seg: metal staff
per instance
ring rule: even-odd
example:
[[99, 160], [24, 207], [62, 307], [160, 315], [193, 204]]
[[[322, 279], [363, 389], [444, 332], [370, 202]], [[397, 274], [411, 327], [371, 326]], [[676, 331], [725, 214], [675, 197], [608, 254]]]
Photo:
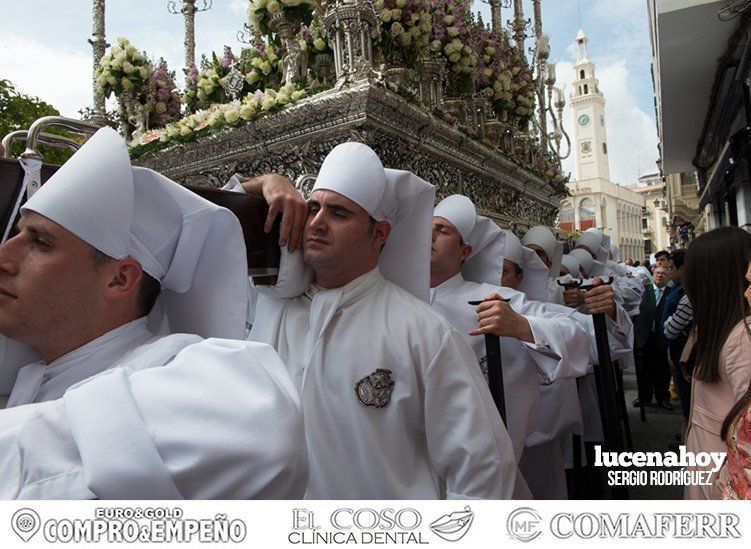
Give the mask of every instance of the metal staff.
[[[623, 451], [623, 437], [617, 405], [618, 395], [614, 369], [611, 357], [605, 317], [605, 313], [596, 313], [592, 315], [595, 333], [595, 337], [598, 356], [598, 366], [594, 368], [595, 377], [598, 390], [606, 449], [610, 451]], [[611, 493], [615, 499], [628, 499], [628, 493], [626, 487], [620, 486], [614, 486]], [[575, 286], [584, 291], [588, 291], [598, 286], [588, 285], [582, 285], [581, 280], [564, 284], [558, 283], [562, 286]], [[613, 281], [612, 275], [602, 285], [610, 285]]]
[[[505, 402], [505, 397], [503, 377], [500, 337], [493, 334], [484, 334], [488, 372], [488, 385], [495, 404], [501, 416], [504, 425], [507, 425], [507, 418]], [[470, 301], [469, 304], [474, 306], [478, 305], [484, 301]], [[507, 302], [510, 300], [501, 299], [501, 301]]]

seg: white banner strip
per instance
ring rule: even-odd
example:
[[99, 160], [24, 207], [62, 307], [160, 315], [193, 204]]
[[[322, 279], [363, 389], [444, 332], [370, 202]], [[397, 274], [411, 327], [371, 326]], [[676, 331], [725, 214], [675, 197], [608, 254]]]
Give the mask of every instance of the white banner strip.
[[263, 548], [358, 546], [427, 546], [441, 548], [584, 546], [588, 547], [641, 546], [646, 541], [653, 547], [693, 546], [699, 548], [748, 546], [744, 539], [751, 517], [751, 506], [743, 502], [638, 501], [368, 501], [132, 502], [0, 502], [0, 548], [96, 545], [100, 547], [148, 546], [152, 544], [162, 547], [205, 547], [207, 543], [215, 546]]

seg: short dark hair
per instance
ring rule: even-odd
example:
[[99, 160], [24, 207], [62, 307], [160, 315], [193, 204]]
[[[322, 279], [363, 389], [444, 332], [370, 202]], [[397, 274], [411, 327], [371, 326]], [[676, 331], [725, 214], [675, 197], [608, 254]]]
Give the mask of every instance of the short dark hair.
[[670, 257], [670, 262], [671, 260], [676, 268], [680, 268], [684, 266], [685, 256], [685, 250], [681, 249], [673, 251]]
[[660, 250], [662, 251], [658, 251], [655, 255], [655, 259], [658, 259], [662, 257], [670, 258], [670, 254], [669, 252], [665, 250]]
[[161, 282], [149, 275], [144, 271], [138, 294], [137, 303], [140, 316], [145, 316], [149, 314], [153, 308], [161, 292]]
[[[148, 315], [153, 308], [161, 292], [161, 283], [143, 270], [143, 277], [138, 291], [137, 300], [137, 310], [139, 317]], [[91, 256], [92, 264], [96, 269], [110, 261], [116, 260], [94, 248], [92, 248], [93, 251]]]

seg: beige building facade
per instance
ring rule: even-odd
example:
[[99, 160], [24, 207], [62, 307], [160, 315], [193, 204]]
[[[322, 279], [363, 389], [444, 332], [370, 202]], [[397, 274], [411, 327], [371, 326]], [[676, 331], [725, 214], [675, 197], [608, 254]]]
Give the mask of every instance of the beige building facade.
[[663, 182], [659, 172], [642, 176], [632, 190], [644, 198], [644, 205], [641, 229], [645, 256], [658, 251], [670, 249], [671, 241], [669, 232], [670, 218], [666, 189], [667, 185]]
[[612, 242], [620, 247], [622, 259], [644, 259], [644, 240], [642, 234], [642, 217], [644, 205], [644, 197], [630, 189], [610, 182], [605, 111], [605, 98], [599, 88], [599, 82], [595, 75], [595, 65], [589, 58], [588, 39], [581, 29], [576, 38], [577, 63], [573, 66], [575, 72], [570, 104], [573, 117], [573, 145], [576, 156], [576, 180], [566, 184], [571, 196], [562, 200], [559, 216], [559, 228], [568, 233], [581, 232], [591, 227], [599, 228], [609, 235]]

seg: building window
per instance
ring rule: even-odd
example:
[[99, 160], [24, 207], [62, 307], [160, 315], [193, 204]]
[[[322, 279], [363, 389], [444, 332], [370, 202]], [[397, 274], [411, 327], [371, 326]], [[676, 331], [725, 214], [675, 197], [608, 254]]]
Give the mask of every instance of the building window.
[[580, 70], [580, 78], [583, 79], [585, 78], [585, 72], [582, 68], [582, 70]]
[[559, 213], [559, 225], [561, 229], [566, 231], [573, 232], [575, 229], [575, 218], [574, 209], [571, 203], [567, 201], [562, 201]]
[[584, 94], [588, 94], [588, 85], [586, 84], [584, 84]]
[[579, 204], [579, 230], [582, 231], [595, 226], [595, 207], [593, 201], [588, 198], [584, 198]]
[[607, 147], [605, 142], [604, 141], [602, 145], [603, 153], [606, 154], [607, 154]]

